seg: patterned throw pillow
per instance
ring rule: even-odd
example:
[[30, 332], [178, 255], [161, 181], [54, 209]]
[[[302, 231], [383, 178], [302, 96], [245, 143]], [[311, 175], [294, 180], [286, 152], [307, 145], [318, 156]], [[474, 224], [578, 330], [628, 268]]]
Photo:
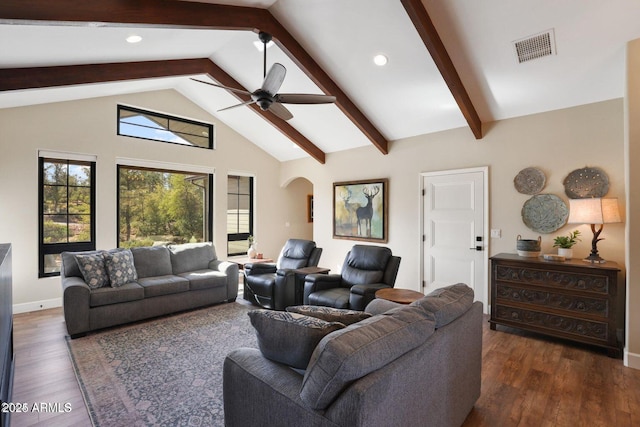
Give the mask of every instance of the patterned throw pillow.
[[317, 345], [323, 337], [334, 331], [344, 328], [344, 324], [336, 322], [327, 322], [323, 320], [295, 313], [266, 310], [250, 310], [248, 314], [257, 334], [258, 345], [263, 355], [268, 359], [299, 369], [306, 369], [312, 354]]
[[96, 253], [92, 254], [75, 254], [76, 263], [77, 263], [84, 280], [91, 289], [95, 289], [107, 286], [109, 285], [109, 277], [105, 268], [103, 253]]
[[133, 259], [133, 255], [130, 249], [116, 249], [104, 253], [105, 264], [112, 287], [119, 287], [127, 283], [135, 281], [138, 278]]
[[370, 317], [373, 316], [367, 312], [346, 309], [342, 309], [330, 307], [306, 305], [300, 305], [298, 306], [290, 306], [286, 308], [286, 311], [313, 317], [324, 320], [328, 322], [339, 322], [345, 325], [350, 325]]

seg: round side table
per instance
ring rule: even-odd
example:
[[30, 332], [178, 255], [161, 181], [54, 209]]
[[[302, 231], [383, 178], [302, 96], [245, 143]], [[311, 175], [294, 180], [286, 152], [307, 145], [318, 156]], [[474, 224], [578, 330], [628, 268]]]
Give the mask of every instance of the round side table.
[[402, 304], [408, 304], [419, 299], [424, 297], [424, 294], [419, 292], [407, 289], [387, 288], [376, 291], [375, 297]]

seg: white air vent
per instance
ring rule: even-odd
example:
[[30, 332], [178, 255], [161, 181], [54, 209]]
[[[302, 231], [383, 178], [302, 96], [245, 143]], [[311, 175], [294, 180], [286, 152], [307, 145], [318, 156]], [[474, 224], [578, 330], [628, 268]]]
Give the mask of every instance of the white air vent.
[[553, 29], [548, 31], [521, 39], [513, 42], [518, 62], [521, 63], [543, 57], [552, 55], [556, 53], [555, 48], [555, 40]]

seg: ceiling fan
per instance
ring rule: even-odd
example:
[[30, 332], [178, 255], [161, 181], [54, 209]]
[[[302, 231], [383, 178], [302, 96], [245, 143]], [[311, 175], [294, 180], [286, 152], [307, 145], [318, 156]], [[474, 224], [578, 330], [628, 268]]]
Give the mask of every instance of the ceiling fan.
[[195, 81], [250, 96], [252, 100], [218, 110], [222, 111], [242, 106], [253, 104], [257, 104], [262, 110], [271, 112], [281, 119], [286, 120], [293, 118], [292, 114], [283, 104], [319, 104], [334, 103], [336, 100], [335, 96], [315, 94], [281, 94], [277, 93], [283, 83], [286, 73], [286, 69], [281, 63], [273, 63], [267, 74], [266, 67], [267, 43], [271, 42], [272, 36], [264, 32], [259, 32], [259, 39], [263, 43], [264, 61], [264, 70], [263, 75], [264, 79], [261, 87], [253, 92], [246, 91], [192, 78]]

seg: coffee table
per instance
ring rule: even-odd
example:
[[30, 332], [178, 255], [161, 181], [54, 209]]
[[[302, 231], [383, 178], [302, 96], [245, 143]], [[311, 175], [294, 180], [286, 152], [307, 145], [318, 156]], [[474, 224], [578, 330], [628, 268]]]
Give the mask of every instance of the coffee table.
[[391, 288], [387, 288], [376, 291], [375, 296], [376, 298], [383, 299], [394, 302], [402, 304], [408, 304], [421, 298], [425, 295], [419, 292], [407, 289]]

